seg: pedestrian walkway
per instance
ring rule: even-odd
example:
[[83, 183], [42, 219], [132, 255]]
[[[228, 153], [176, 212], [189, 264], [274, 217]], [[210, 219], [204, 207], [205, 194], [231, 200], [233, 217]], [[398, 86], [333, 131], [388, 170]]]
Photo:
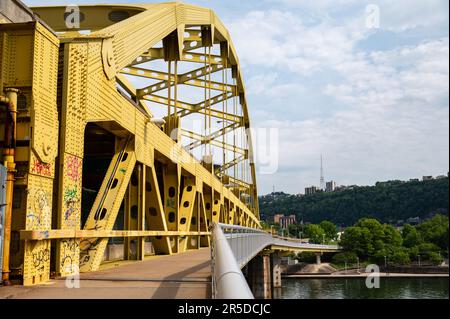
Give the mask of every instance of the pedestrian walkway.
[[[67, 288], [65, 279], [56, 279], [44, 284], [30, 287], [16, 286], [0, 287], [0, 298], [35, 299], [156, 299], [211, 299], [211, 283], [210, 248], [206, 248], [170, 256], [156, 256], [141, 262], [136, 262], [119, 266], [107, 265], [101, 270], [80, 275], [79, 288]], [[72, 280], [71, 284], [76, 285]]]

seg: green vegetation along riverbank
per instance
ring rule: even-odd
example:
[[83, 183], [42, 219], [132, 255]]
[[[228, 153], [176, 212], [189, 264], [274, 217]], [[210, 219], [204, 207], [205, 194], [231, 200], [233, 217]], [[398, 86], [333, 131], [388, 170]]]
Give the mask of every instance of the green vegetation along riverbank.
[[360, 187], [356, 186], [346, 190], [331, 192], [322, 192], [305, 196], [292, 195], [281, 193], [275, 193], [259, 197], [260, 211], [265, 220], [273, 220], [274, 214], [296, 215], [298, 221], [317, 223], [327, 220], [344, 227], [352, 225], [362, 218], [374, 218], [383, 223], [395, 223], [399, 220], [405, 220], [416, 217], [426, 219], [437, 213], [448, 215], [449, 199], [449, 183], [448, 178], [431, 180], [403, 182], [399, 181], [380, 182], [373, 186]]

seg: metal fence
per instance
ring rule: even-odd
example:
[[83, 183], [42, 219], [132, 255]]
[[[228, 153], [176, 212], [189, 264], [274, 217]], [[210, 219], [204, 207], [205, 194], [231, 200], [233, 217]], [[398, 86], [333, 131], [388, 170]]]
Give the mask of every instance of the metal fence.
[[282, 247], [316, 251], [324, 250], [329, 251], [338, 251], [340, 247], [332, 245], [322, 245], [302, 243], [285, 239], [274, 238], [271, 234], [261, 230], [239, 226], [223, 224], [214, 224], [212, 231], [212, 266], [213, 298], [222, 299], [239, 299], [254, 298], [250, 290], [241, 270], [244, 266], [264, 249], [270, 246], [282, 246]]
[[3, 269], [3, 250], [4, 230], [5, 216], [6, 194], [6, 176], [7, 172], [5, 167], [4, 166], [0, 164], [0, 285], [2, 282], [2, 278], [1, 274]]
[[335, 245], [324, 245], [304, 243], [287, 239], [274, 238], [271, 234], [261, 230], [239, 226], [222, 224], [219, 225], [228, 241], [234, 256], [240, 268], [244, 267], [246, 264], [265, 248], [269, 246], [280, 246], [288, 248], [308, 250], [312, 251], [316, 250], [321, 251], [338, 251], [339, 247]]
[[255, 299], [240, 268], [227, 239], [219, 224], [214, 224], [212, 229], [211, 252], [212, 282], [212, 299]]

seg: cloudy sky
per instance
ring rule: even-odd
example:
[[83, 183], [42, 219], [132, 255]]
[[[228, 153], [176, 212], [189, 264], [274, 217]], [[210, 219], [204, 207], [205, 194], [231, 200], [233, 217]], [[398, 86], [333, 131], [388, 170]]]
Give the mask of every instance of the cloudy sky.
[[[229, 28], [242, 65], [253, 127], [277, 128], [279, 132], [279, 147], [278, 168], [275, 174], [258, 174], [259, 194], [272, 192], [272, 187], [291, 193], [303, 193], [306, 186], [319, 184], [320, 170], [320, 155], [323, 154], [325, 180], [334, 180], [341, 185], [372, 185], [377, 181], [416, 178], [425, 175], [447, 174], [449, 167], [449, 2], [445, 0], [370, 0], [302, 0], [191, 0], [186, 2], [213, 8]], [[28, 5], [102, 3], [125, 3], [134, 1], [64, 1], [24, 0]], [[379, 9], [379, 26], [375, 17]]]

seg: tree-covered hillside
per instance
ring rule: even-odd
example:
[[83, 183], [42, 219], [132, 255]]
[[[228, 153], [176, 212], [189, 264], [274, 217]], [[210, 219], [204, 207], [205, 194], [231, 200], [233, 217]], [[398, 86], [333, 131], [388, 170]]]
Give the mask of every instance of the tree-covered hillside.
[[405, 182], [397, 181], [378, 183], [374, 186], [362, 187], [354, 187], [350, 189], [328, 193], [318, 193], [306, 196], [289, 195], [282, 193], [271, 194], [260, 197], [260, 210], [266, 220], [272, 220], [274, 214], [295, 214], [298, 220], [303, 220], [304, 222], [319, 223], [324, 220], [328, 220], [342, 226], [352, 225], [362, 218], [369, 217], [375, 218], [384, 223], [394, 222], [412, 217], [428, 218], [437, 212], [448, 215], [449, 199], [449, 190], [448, 177], [434, 180]]

